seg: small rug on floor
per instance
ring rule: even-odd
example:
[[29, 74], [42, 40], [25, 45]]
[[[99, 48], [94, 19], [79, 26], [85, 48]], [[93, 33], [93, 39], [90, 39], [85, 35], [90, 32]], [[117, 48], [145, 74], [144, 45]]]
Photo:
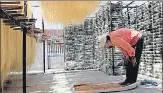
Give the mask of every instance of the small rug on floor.
[[95, 92], [100, 93], [98, 92], [102, 93], [109, 92], [124, 91], [133, 89], [137, 87], [138, 86], [138, 82], [132, 84], [131, 85], [125, 86], [122, 87], [122, 86], [116, 83], [106, 84], [85, 84], [75, 85], [74, 88], [76, 92], [77, 93], [97, 93]]

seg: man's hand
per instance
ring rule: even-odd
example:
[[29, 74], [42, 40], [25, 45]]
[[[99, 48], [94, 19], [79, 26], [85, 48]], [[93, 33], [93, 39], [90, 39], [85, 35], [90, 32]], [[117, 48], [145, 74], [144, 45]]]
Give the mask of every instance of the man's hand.
[[133, 57], [129, 57], [129, 61], [132, 62], [133, 66], [133, 67], [137, 65], [136, 58], [135, 56], [131, 56]]

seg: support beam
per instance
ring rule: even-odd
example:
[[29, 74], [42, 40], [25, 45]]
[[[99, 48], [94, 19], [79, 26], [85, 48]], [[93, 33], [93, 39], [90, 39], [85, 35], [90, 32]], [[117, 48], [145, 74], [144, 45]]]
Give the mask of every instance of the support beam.
[[[114, 48], [112, 48], [112, 65], [113, 74], [114, 76], [115, 72], [114, 69], [115, 71], [114, 67], [115, 69], [114, 64]], [[110, 11], [110, 23], [112, 26], [113, 20], [112, 19], [112, 15]], [[111, 25], [110, 29], [110, 31], [113, 31], [113, 28]]]
[[26, 26], [20, 23], [22, 22], [16, 20], [15, 18], [2, 9], [0, 9], [0, 15], [1, 13], [0, 18], [8, 18], [6, 19], [10, 20], [16, 25], [20, 26], [20, 24], [23, 28], [24, 27]]
[[130, 27], [130, 18], [129, 9], [127, 7], [127, 13], [128, 23], [129, 29]]
[[64, 64], [66, 60], [66, 53], [67, 51], [65, 43], [65, 32], [66, 30], [64, 28], [63, 33], [63, 40], [64, 44], [63, 44], [64, 56]]
[[133, 3], [134, 2], [136, 1], [131, 1], [130, 3], [125, 6], [126, 7], [127, 7]]
[[135, 8], [137, 7], [135, 6], [131, 6], [125, 7], [127, 6], [122, 6], [122, 8], [132, 8], [130, 9]]
[[21, 6], [16, 6], [14, 7], [2, 7], [4, 8], [0, 7], [0, 9], [5, 9], [6, 11], [15, 10], [20, 10], [24, 8]]
[[26, 38], [27, 28], [25, 26], [23, 29], [23, 93], [26, 93]]
[[24, 16], [24, 14], [13, 13], [9, 14], [14, 17]]
[[8, 14], [9, 13], [22, 13], [22, 10], [6, 10]]
[[[43, 68], [45, 74], [45, 41], [43, 41]], [[42, 18], [42, 26], [43, 34], [45, 32], [44, 29], [44, 20]]]
[[15, 1], [9, 1], [11, 2], [7, 1], [1, 1], [0, 4], [20, 4], [20, 0], [19, 2], [17, 1], [13, 2]]
[[113, 75], [115, 75], [115, 67], [114, 62], [115, 64], [114, 59], [114, 46], [112, 49], [112, 60], [113, 62], [112, 67], [113, 71]]
[[8, 11], [8, 13], [19, 13], [16, 11]]
[[24, 1], [24, 15], [27, 16], [27, 1]]
[[[26, 93], [26, 35], [28, 31], [28, 28], [24, 27], [23, 28], [23, 93]], [[26, 5], [26, 1], [24, 1], [24, 6]], [[26, 7], [24, 7], [24, 9], [28, 8]], [[23, 16], [26, 16], [26, 13], [24, 13], [25, 15]], [[25, 11], [24, 10], [24, 12], [25, 12]]]
[[37, 20], [33, 18], [30, 19], [26, 18], [19, 18], [16, 20], [21, 21], [35, 22]]
[[14, 8], [19, 6], [17, 5], [5, 5], [1, 4], [0, 8]]

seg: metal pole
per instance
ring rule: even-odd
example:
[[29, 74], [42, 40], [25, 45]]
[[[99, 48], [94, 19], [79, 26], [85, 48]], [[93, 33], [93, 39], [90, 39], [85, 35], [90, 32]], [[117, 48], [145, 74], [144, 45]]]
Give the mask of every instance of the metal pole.
[[53, 52], [54, 50], [52, 45], [53, 43], [53, 38], [51, 41], [51, 46], [50, 44], [51, 50], [51, 56], [53, 56]]
[[[162, 63], [163, 61], [163, 44], [161, 49], [162, 59]], [[163, 17], [163, 8], [161, 10], [161, 15], [160, 19], [162, 19]], [[163, 29], [163, 23], [162, 25], [160, 21], [161, 29]], [[162, 45], [163, 43], [163, 33], [162, 35]], [[161, 5], [163, 7], [163, 2], [162, 0]], [[163, 63], [162, 66], [163, 68]]]
[[130, 20], [129, 9], [127, 7], [127, 11], [128, 19], [128, 25], [130, 29]]
[[138, 23], [137, 18], [138, 18], [137, 11], [137, 5], [136, 7], [136, 15], [135, 22], [136, 20], [136, 25], [135, 29], [137, 30], [138, 26], [137, 28], [138, 24], [137, 26]]
[[[154, 36], [153, 23], [154, 18], [152, 12], [153, 14], [154, 9], [153, 11], [153, 8], [149, 9], [151, 10], [150, 17], [151, 17], [151, 21], [150, 22], [151, 26], [152, 40], [152, 64], [155, 64], [154, 59], [154, 53], [155, 55], [154, 46]], [[154, 65], [152, 65], [152, 76], [153, 78], [155, 73], [154, 72]]]
[[115, 74], [114, 65], [114, 48], [112, 48], [112, 59], [113, 63], [112, 67], [113, 71], [113, 76]]
[[[93, 40], [93, 60], [93, 65], [95, 65], [95, 43]], [[93, 39], [94, 40], [95, 40], [95, 36], [93, 34]]]
[[130, 7], [128, 6], [135, 2], [136, 1], [131, 1], [130, 3], [125, 6], [126, 7]]
[[[23, 27], [23, 93], [26, 93], [26, 37], [27, 31], [27, 27]], [[24, 14], [25, 18], [27, 15], [27, 1], [24, 1], [24, 12], [25, 16]]]
[[47, 58], [48, 66], [48, 70], [50, 68], [49, 65], [50, 58], [49, 55], [49, 39], [47, 42]]
[[26, 38], [27, 28], [25, 26], [23, 29], [23, 93], [26, 93]]
[[27, 1], [24, 1], [24, 15], [27, 16]]
[[65, 39], [65, 34], [66, 28], [64, 26], [63, 35], [63, 46], [64, 58], [64, 62], [67, 60], [65, 60], [67, 49], [66, 51]]
[[[114, 48], [112, 48], [112, 61], [113, 65], [112, 63], [113, 74], [114, 76], [114, 71], [115, 73], [114, 68]], [[113, 31], [112, 22], [112, 15], [110, 11], [110, 24], [111, 22], [110, 32]], [[112, 6], [111, 5], [111, 7], [112, 7]], [[110, 10], [111, 12], [111, 9]]]
[[[43, 68], [45, 74], [45, 41], [43, 41]], [[42, 26], [43, 34], [45, 32], [44, 29], [44, 20], [42, 18]]]

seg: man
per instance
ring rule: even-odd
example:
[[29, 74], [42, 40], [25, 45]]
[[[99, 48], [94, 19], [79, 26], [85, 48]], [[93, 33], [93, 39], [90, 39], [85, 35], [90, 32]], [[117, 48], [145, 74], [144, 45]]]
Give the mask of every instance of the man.
[[136, 82], [137, 80], [138, 71], [140, 62], [140, 60], [143, 48], [143, 43], [144, 41], [142, 33], [139, 32], [132, 29], [124, 28], [120, 28], [122, 29], [118, 29], [102, 36], [101, 35], [100, 41], [100, 45], [101, 47], [110, 48], [114, 46], [118, 47], [122, 52], [125, 56], [126, 62], [127, 60], [126, 69], [126, 78], [124, 82], [120, 83], [120, 85], [128, 85]]

